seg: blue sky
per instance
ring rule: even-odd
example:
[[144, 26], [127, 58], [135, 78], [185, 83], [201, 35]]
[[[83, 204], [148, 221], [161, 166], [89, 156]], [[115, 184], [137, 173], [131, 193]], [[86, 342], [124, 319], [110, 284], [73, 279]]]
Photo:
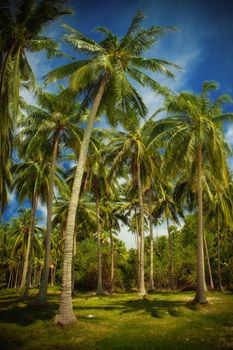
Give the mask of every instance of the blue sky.
[[[175, 91], [188, 90], [199, 92], [203, 80], [216, 80], [220, 85], [219, 93], [227, 93], [233, 96], [233, 66], [232, 62], [233, 52], [232, 40], [233, 36], [233, 2], [229, 0], [216, 1], [200, 0], [193, 1], [187, 0], [116, 0], [80, 1], [70, 1], [70, 5], [74, 8], [76, 15], [72, 16], [67, 16], [57, 22], [50, 25], [45, 31], [46, 35], [60, 40], [64, 32], [60, 23], [66, 23], [76, 28], [87, 35], [96, 39], [101, 39], [101, 34], [94, 32], [94, 28], [100, 26], [107, 27], [120, 36], [125, 33], [135, 12], [139, 9], [143, 11], [146, 17], [143, 26], [147, 27], [152, 25], [177, 26], [179, 31], [170, 33], [165, 37], [146, 54], [149, 56], [167, 59], [182, 66], [183, 70], [176, 73], [176, 80], [169, 80], [157, 75], [152, 76], [160, 82], [166, 85]], [[42, 83], [42, 77], [50, 70], [68, 61], [66, 60], [47, 61], [46, 56], [42, 53], [29, 56], [30, 63], [37, 77]], [[139, 89], [152, 114], [161, 105], [163, 99], [148, 89]], [[4, 216], [8, 218], [13, 215], [17, 215], [18, 204], [14, 193], [12, 193], [9, 207]], [[226, 136], [229, 143], [233, 145], [233, 126], [226, 125]], [[46, 215], [46, 209], [40, 204], [38, 215]], [[32, 96], [27, 92], [22, 93], [29, 101], [33, 101]], [[132, 245], [132, 240], [128, 233], [126, 240], [128, 246]], [[69, 47], [62, 44], [63, 50], [71, 52]], [[165, 230], [162, 224], [160, 232]]]

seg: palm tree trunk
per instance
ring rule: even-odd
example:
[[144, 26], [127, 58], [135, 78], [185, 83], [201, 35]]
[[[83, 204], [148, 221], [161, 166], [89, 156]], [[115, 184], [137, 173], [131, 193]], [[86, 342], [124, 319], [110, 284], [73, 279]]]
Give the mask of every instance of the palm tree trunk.
[[100, 232], [100, 214], [99, 197], [97, 193], [96, 198], [96, 211], [97, 229], [97, 247], [98, 265], [98, 277], [97, 294], [99, 295], [103, 294], [102, 274], [102, 260], [101, 251]]
[[76, 249], [76, 234], [74, 234], [74, 239], [73, 252], [72, 267], [72, 296], [74, 296], [75, 286], [75, 265]]
[[76, 318], [73, 311], [71, 295], [72, 291], [71, 280], [72, 256], [73, 252], [73, 238], [75, 226], [76, 214], [79, 198], [82, 179], [85, 167], [90, 139], [95, 120], [99, 105], [101, 101], [108, 78], [107, 74], [102, 80], [97, 94], [94, 101], [91, 111], [89, 115], [87, 125], [84, 133], [82, 142], [74, 180], [72, 190], [71, 199], [69, 205], [68, 215], [66, 227], [66, 231], [64, 253], [63, 267], [62, 280], [62, 287], [61, 298], [58, 313], [54, 319], [55, 324], [68, 325], [73, 324], [76, 320]]
[[169, 255], [170, 260], [169, 265], [169, 270], [170, 284], [170, 288], [173, 289], [174, 289], [174, 270], [173, 253], [173, 242], [171, 234], [169, 228], [169, 220], [167, 215], [166, 219], [167, 225], [168, 238], [169, 244]]
[[25, 288], [26, 284], [26, 279], [28, 271], [29, 262], [31, 247], [32, 233], [34, 226], [34, 220], [36, 207], [35, 206], [35, 202], [33, 198], [32, 203], [32, 208], [31, 212], [30, 225], [28, 235], [28, 239], [26, 253], [23, 267], [23, 271], [22, 276], [20, 288]]
[[135, 210], [135, 217], [136, 233], [135, 231], [136, 237], [136, 242], [137, 258], [137, 283], [138, 289], [139, 291], [140, 285], [140, 236], [138, 224], [138, 221], [136, 207]]
[[35, 195], [32, 200], [32, 208], [30, 226], [29, 233], [31, 237], [31, 241], [29, 257], [29, 264], [28, 268], [26, 281], [25, 285], [25, 289], [23, 293], [22, 298], [24, 299], [29, 297], [29, 291], [32, 273], [33, 255], [34, 236], [34, 232], [35, 220], [36, 210], [38, 201], [38, 197]]
[[203, 193], [202, 186], [202, 146], [200, 143], [198, 146], [197, 173], [197, 195], [198, 199], [197, 222], [197, 285], [196, 289], [195, 302], [203, 304], [207, 303], [207, 300], [205, 290], [205, 274], [204, 261], [203, 238], [203, 201], [202, 197]]
[[59, 144], [59, 134], [55, 139], [54, 143], [51, 168], [49, 176], [49, 186], [47, 204], [47, 212], [46, 235], [46, 244], [45, 249], [44, 268], [38, 297], [38, 301], [41, 303], [46, 303], [47, 301], [47, 293], [48, 285], [49, 271], [50, 259], [51, 247], [52, 225], [52, 207], [53, 197], [54, 185], [56, 170], [57, 159]]
[[17, 288], [18, 286], [18, 279], [19, 273], [20, 261], [20, 257], [17, 264], [16, 272], [15, 281], [14, 288]]
[[110, 289], [110, 293], [112, 294], [114, 290], [114, 279], [115, 281], [114, 274], [114, 244], [112, 231], [112, 227], [110, 227], [110, 239], [111, 255], [111, 269], [110, 284], [111, 284]]
[[10, 288], [13, 274], [13, 267], [10, 272], [8, 283], [7, 288], [8, 290]]
[[220, 242], [220, 223], [219, 206], [217, 209], [217, 254], [218, 260], [217, 258], [218, 272], [218, 290], [222, 292], [223, 292], [222, 280], [221, 275], [221, 265]]
[[150, 290], [153, 291], [154, 289], [154, 268], [153, 263], [154, 265], [153, 259], [154, 255], [153, 238], [153, 232], [152, 213], [152, 189], [151, 186], [148, 192], [148, 198], [149, 216], [149, 223], [150, 241]]
[[138, 187], [139, 207], [139, 211], [140, 220], [139, 224], [140, 240], [140, 263], [139, 261], [140, 269], [140, 274], [139, 289], [139, 293], [144, 295], [145, 293], [146, 295], [144, 276], [144, 209], [143, 196], [141, 180], [141, 174], [140, 163], [138, 159], [137, 161], [137, 183]]
[[210, 262], [208, 248], [206, 240], [205, 232], [203, 235], [204, 237], [204, 243], [206, 254], [206, 256], [208, 268], [209, 275], [210, 287], [211, 290], [214, 290], [214, 285], [212, 276], [212, 272]]

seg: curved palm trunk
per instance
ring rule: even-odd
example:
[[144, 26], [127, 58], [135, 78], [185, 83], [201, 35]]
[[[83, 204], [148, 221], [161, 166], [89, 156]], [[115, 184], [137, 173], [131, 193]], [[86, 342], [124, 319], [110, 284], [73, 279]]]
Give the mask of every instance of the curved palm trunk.
[[223, 292], [222, 280], [221, 275], [221, 265], [220, 242], [220, 224], [219, 211], [219, 207], [217, 210], [217, 254], [218, 260], [217, 258], [218, 272], [218, 287], [219, 291]]
[[103, 294], [103, 290], [102, 275], [102, 261], [101, 250], [100, 231], [100, 216], [99, 197], [97, 193], [96, 198], [96, 210], [97, 228], [97, 247], [98, 265], [98, 277], [97, 294], [99, 295]]
[[38, 301], [41, 303], [46, 303], [47, 301], [47, 293], [49, 273], [50, 258], [51, 248], [52, 224], [52, 207], [53, 197], [54, 185], [56, 169], [57, 158], [59, 143], [59, 136], [57, 136], [55, 140], [53, 149], [51, 169], [49, 177], [49, 187], [47, 203], [47, 213], [46, 236], [45, 256], [44, 261], [44, 268], [38, 297]]
[[153, 291], [154, 289], [154, 268], [153, 263], [154, 265], [153, 259], [154, 255], [153, 238], [153, 232], [152, 213], [152, 190], [151, 186], [148, 193], [148, 197], [149, 215], [149, 223], [150, 241], [150, 290]]
[[205, 290], [205, 276], [204, 261], [203, 238], [203, 201], [202, 196], [203, 192], [202, 187], [202, 146], [200, 143], [198, 146], [197, 173], [197, 193], [198, 199], [197, 222], [197, 285], [196, 289], [195, 302], [203, 304], [207, 303], [207, 300]]
[[110, 284], [111, 284], [110, 289], [110, 293], [112, 294], [114, 290], [114, 284], [115, 280], [114, 273], [114, 244], [112, 231], [112, 227], [110, 227], [110, 240], [111, 256], [111, 269]]
[[203, 234], [204, 238], [204, 243], [206, 255], [207, 262], [209, 275], [210, 285], [210, 289], [214, 290], [214, 285], [212, 275], [211, 265], [210, 264], [209, 253], [207, 244], [206, 239], [205, 233]]
[[139, 293], [142, 294], [146, 294], [144, 276], [144, 209], [143, 196], [141, 180], [141, 174], [140, 163], [137, 159], [137, 182], [138, 188], [139, 204], [139, 208], [140, 214], [139, 212], [140, 220], [139, 226], [140, 238], [140, 260], [139, 264], [140, 268], [140, 274], [139, 289]]
[[82, 142], [77, 166], [74, 180], [72, 190], [71, 199], [69, 205], [68, 216], [67, 220], [63, 263], [62, 284], [61, 300], [60, 301], [58, 313], [55, 318], [55, 324], [68, 325], [73, 324], [76, 320], [73, 310], [72, 303], [71, 295], [72, 291], [71, 280], [72, 256], [73, 252], [73, 238], [75, 226], [76, 213], [79, 200], [80, 191], [82, 179], [85, 167], [90, 139], [95, 120], [96, 114], [104, 92], [108, 77], [106, 75], [102, 80], [97, 94], [94, 101], [93, 106], [90, 113], [88, 118], [88, 122], [84, 133]]
[[38, 197], [36, 196], [34, 196], [32, 203], [32, 209], [30, 227], [31, 243], [29, 257], [29, 264], [28, 268], [26, 281], [25, 285], [25, 289], [22, 296], [23, 299], [29, 297], [29, 290], [31, 281], [32, 273], [33, 255], [34, 236], [34, 232], [35, 220], [36, 210], [38, 201]]
[[174, 289], [174, 269], [173, 252], [173, 242], [171, 234], [169, 230], [169, 221], [168, 217], [166, 217], [167, 227], [168, 236], [169, 246], [169, 255], [170, 260], [169, 267], [170, 287], [172, 289]]

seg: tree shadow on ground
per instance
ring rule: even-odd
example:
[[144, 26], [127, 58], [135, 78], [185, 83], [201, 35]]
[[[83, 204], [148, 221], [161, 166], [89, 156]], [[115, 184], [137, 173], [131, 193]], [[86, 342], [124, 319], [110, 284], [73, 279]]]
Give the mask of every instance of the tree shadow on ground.
[[49, 304], [45, 307], [41, 307], [40, 305], [36, 305], [33, 300], [33, 302], [26, 302], [28, 303], [23, 302], [19, 302], [14, 304], [11, 308], [5, 309], [0, 310], [0, 321], [6, 323], [11, 323], [23, 326], [27, 326], [39, 320], [44, 321], [48, 321], [52, 319], [55, 315], [57, 308], [57, 304]]
[[[135, 312], [144, 312], [149, 314], [153, 317], [157, 318], [161, 318], [167, 315], [171, 316], [176, 317], [182, 316], [183, 312], [183, 307], [194, 311], [196, 310], [195, 305], [191, 302], [186, 300], [182, 301], [168, 300], [153, 298], [155, 299], [140, 298], [134, 299], [123, 301], [125, 300], [117, 300], [117, 304], [109, 305], [107, 304], [99, 306], [92, 305], [88, 306], [74, 306], [74, 310], [77, 312], [81, 310], [92, 310], [115, 311], [119, 311], [121, 315], [128, 313]], [[107, 298], [106, 302], [110, 300]]]

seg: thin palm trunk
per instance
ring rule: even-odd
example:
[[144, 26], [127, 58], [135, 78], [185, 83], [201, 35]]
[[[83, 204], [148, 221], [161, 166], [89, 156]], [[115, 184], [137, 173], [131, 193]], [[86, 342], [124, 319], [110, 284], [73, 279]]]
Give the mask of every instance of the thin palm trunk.
[[47, 204], [47, 213], [46, 236], [46, 245], [45, 249], [44, 268], [38, 297], [38, 301], [41, 303], [46, 303], [47, 301], [47, 291], [48, 287], [49, 269], [50, 261], [51, 247], [52, 225], [52, 205], [53, 199], [54, 183], [56, 170], [57, 158], [59, 143], [59, 136], [57, 136], [55, 140], [53, 149], [51, 169], [49, 177], [49, 186]]
[[115, 281], [114, 274], [114, 244], [112, 231], [112, 227], [110, 227], [110, 241], [111, 257], [111, 269], [110, 284], [111, 284], [110, 289], [110, 293], [112, 294], [114, 290], [114, 279]]
[[205, 290], [205, 276], [204, 261], [203, 238], [203, 201], [202, 194], [203, 196], [202, 183], [202, 146], [200, 143], [198, 146], [197, 173], [197, 195], [198, 199], [197, 222], [197, 284], [196, 291], [195, 302], [202, 304], [207, 303], [207, 300]]
[[138, 221], [136, 207], [135, 209], [135, 217], [136, 233], [135, 231], [136, 237], [136, 241], [137, 257], [137, 281], [138, 289], [139, 291], [140, 285], [140, 237]]
[[138, 188], [139, 206], [139, 214], [140, 220], [139, 224], [140, 240], [140, 263], [139, 261], [140, 269], [140, 274], [139, 289], [139, 293], [142, 294], [146, 294], [144, 276], [144, 209], [143, 196], [141, 180], [141, 172], [140, 163], [138, 159], [136, 164], [137, 168], [137, 184]]
[[29, 263], [26, 280], [25, 287], [25, 289], [22, 296], [23, 299], [29, 297], [29, 290], [31, 281], [32, 273], [33, 255], [34, 238], [34, 234], [35, 218], [38, 200], [38, 197], [35, 195], [32, 200], [32, 207], [31, 218], [30, 227], [31, 243], [29, 257]]
[[152, 213], [152, 188], [150, 187], [148, 194], [148, 198], [149, 216], [149, 223], [150, 241], [150, 290], [153, 291], [154, 289], [154, 264], [153, 259], [154, 255], [153, 238], [153, 232]]
[[204, 238], [204, 243], [206, 255], [206, 258], [208, 267], [209, 277], [210, 285], [210, 289], [214, 290], [214, 285], [212, 276], [212, 272], [209, 256], [208, 246], [207, 245], [205, 233], [203, 234]]
[[20, 257], [17, 264], [16, 272], [15, 281], [14, 288], [17, 288], [18, 286], [18, 279], [19, 273], [20, 261]]
[[82, 142], [78, 161], [74, 180], [72, 190], [71, 199], [69, 205], [68, 216], [67, 220], [63, 263], [62, 284], [61, 300], [60, 301], [58, 313], [55, 318], [55, 324], [69, 325], [74, 323], [76, 320], [73, 310], [71, 295], [72, 294], [71, 275], [72, 264], [73, 246], [73, 238], [75, 226], [76, 214], [79, 198], [82, 179], [85, 167], [90, 139], [95, 120], [99, 105], [101, 101], [107, 81], [108, 77], [106, 75], [102, 80], [97, 94], [94, 101], [93, 106], [89, 115], [87, 125], [84, 133]]
[[55, 266], [51, 265], [50, 270], [50, 285], [53, 286], [54, 286], [54, 278], [53, 280], [54, 274], [53, 273], [54, 267]]
[[174, 269], [173, 252], [173, 243], [172, 236], [169, 229], [169, 220], [167, 215], [166, 219], [167, 225], [167, 229], [169, 245], [169, 261], [170, 259], [169, 266], [169, 270], [170, 284], [170, 288], [173, 289], [174, 289]]
[[8, 290], [10, 288], [12, 279], [13, 277], [13, 267], [10, 272], [8, 283], [7, 288]]
[[30, 224], [28, 232], [28, 237], [27, 246], [24, 263], [23, 266], [23, 271], [22, 276], [21, 283], [20, 287], [24, 289], [26, 286], [26, 280], [29, 266], [29, 262], [31, 247], [32, 233], [34, 225], [34, 223], [35, 211], [36, 209], [34, 205], [34, 198], [32, 201], [32, 209], [31, 213]]
[[218, 287], [219, 291], [223, 292], [222, 280], [221, 275], [221, 262], [220, 245], [220, 219], [219, 206], [217, 209], [217, 256], [218, 274]]
[[75, 287], [75, 265], [76, 249], [76, 234], [74, 234], [74, 239], [73, 252], [72, 267], [72, 296], [74, 295]]
[[97, 247], [98, 265], [98, 277], [97, 294], [99, 295], [103, 294], [103, 290], [102, 275], [102, 259], [101, 250], [100, 231], [100, 214], [99, 197], [97, 193], [96, 198], [96, 211], [97, 229]]

